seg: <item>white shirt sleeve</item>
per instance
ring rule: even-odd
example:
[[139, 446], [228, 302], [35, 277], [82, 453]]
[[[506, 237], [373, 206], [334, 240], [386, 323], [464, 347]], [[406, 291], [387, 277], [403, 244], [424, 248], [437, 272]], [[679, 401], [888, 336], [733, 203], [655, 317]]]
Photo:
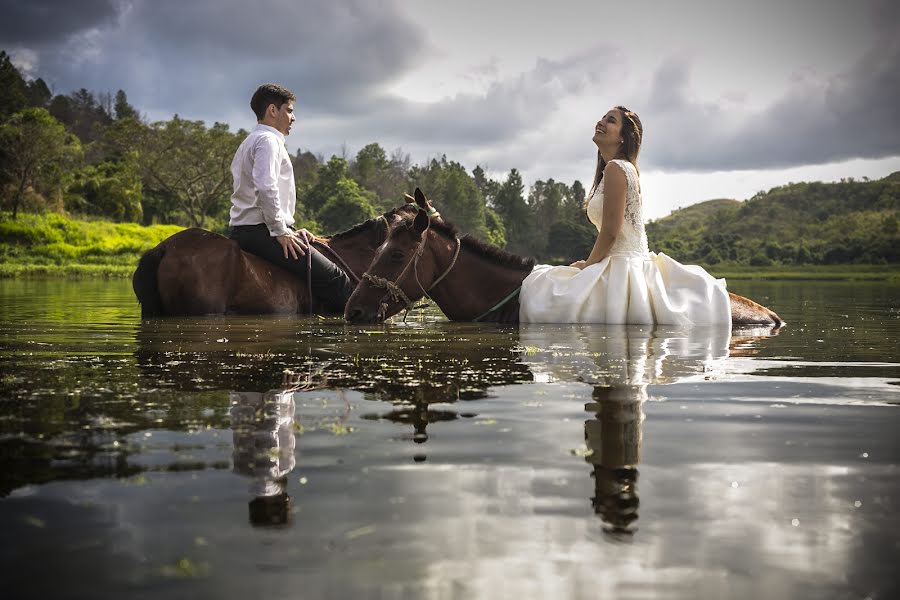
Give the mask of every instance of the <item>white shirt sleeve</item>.
[[257, 205], [261, 209], [264, 221], [273, 237], [289, 234], [290, 230], [285, 224], [281, 216], [281, 202], [278, 185], [281, 158], [280, 154], [281, 148], [278, 140], [269, 135], [260, 135], [256, 141], [252, 150], [252, 179], [257, 195]]

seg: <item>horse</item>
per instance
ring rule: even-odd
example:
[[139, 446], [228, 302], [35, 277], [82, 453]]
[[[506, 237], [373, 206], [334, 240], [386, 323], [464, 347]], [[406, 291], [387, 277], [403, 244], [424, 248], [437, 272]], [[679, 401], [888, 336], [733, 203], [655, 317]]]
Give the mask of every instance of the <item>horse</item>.
[[[303, 313], [320, 308], [311, 300], [307, 281], [259, 257], [241, 250], [237, 242], [218, 234], [198, 228], [190, 228], [174, 234], [143, 254], [132, 279], [133, 289], [140, 305], [142, 319], [164, 316], [194, 316], [214, 314], [237, 314]], [[416, 204], [408, 203], [329, 238], [312, 238], [312, 245], [335, 262], [357, 283], [378, 248], [386, 238], [392, 222], [402, 220], [405, 212], [411, 217], [417, 210]]]
[[[411, 307], [415, 301], [425, 296], [432, 298], [450, 320], [507, 323], [517, 323], [519, 316], [518, 294], [523, 280], [533, 269], [536, 260], [509, 253], [468, 235], [461, 236], [456, 227], [441, 218], [418, 187], [415, 191], [415, 200], [419, 208], [414, 218], [405, 218], [394, 223], [388, 237], [346, 305], [344, 318], [350, 323], [371, 323], [381, 321]], [[730, 293], [732, 323], [739, 326], [756, 325], [778, 327], [784, 322], [773, 311], [747, 298]]]

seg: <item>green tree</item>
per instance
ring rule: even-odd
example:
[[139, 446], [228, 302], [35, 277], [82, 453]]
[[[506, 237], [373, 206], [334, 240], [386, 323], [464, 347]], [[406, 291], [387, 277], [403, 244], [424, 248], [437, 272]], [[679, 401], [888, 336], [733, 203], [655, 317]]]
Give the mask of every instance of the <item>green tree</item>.
[[539, 180], [533, 185], [528, 198], [529, 207], [534, 215], [535, 231], [535, 237], [532, 251], [540, 255], [547, 250], [550, 229], [555, 222], [561, 218], [563, 206], [569, 193], [569, 187], [563, 184], [550, 179], [545, 182]]
[[518, 254], [534, 255], [533, 245], [535, 234], [533, 216], [524, 198], [524, 187], [521, 176], [516, 169], [512, 169], [508, 175], [506, 181], [501, 184], [494, 201], [494, 208], [501, 218], [506, 231], [507, 249]]
[[484, 201], [475, 185], [475, 181], [460, 163], [447, 161], [445, 156], [440, 161], [433, 159], [426, 167], [414, 167], [411, 171], [410, 175], [414, 185], [422, 189], [446, 219], [451, 221], [463, 231], [481, 237], [486, 237], [487, 231], [485, 224]]
[[495, 210], [489, 207], [485, 207], [486, 240], [490, 243], [500, 248], [505, 247], [507, 243], [505, 227], [501, 218]]
[[112, 117], [90, 90], [82, 88], [67, 96], [57, 95], [50, 100], [48, 107], [51, 114], [66, 126], [67, 130], [75, 134], [84, 145], [99, 140], [104, 132], [104, 127], [112, 122]]
[[340, 232], [377, 215], [378, 211], [372, 204], [372, 194], [364, 192], [354, 180], [346, 177], [338, 180], [335, 185], [333, 194], [327, 199], [316, 215], [316, 220], [323, 228], [323, 233], [328, 235]]
[[169, 121], [155, 123], [148, 127], [143, 127], [131, 120], [127, 130], [138, 136], [136, 143], [143, 187], [155, 205], [154, 211], [192, 226], [204, 227], [210, 219], [224, 218], [227, 213], [233, 183], [230, 168], [234, 153], [246, 134], [243, 130], [232, 134], [226, 124], [216, 123], [208, 129], [202, 121], [181, 120], [177, 115]]
[[117, 221], [130, 221], [139, 222], [142, 217], [142, 188], [138, 166], [135, 161], [122, 161], [118, 162], [104, 162], [97, 165], [87, 165], [77, 175], [66, 196], [66, 210], [107, 217]]
[[136, 110], [128, 101], [127, 96], [124, 90], [119, 89], [115, 95], [114, 114], [116, 120], [129, 119], [137, 119], [139, 116]]
[[4, 51], [0, 51], [0, 121], [13, 114], [23, 109], [28, 105], [27, 88], [26, 83], [18, 70], [13, 64], [8, 54]]
[[325, 205], [329, 200], [338, 194], [338, 184], [341, 180], [350, 178], [347, 160], [333, 155], [328, 162], [319, 165], [315, 184], [307, 190], [298, 199], [307, 215], [316, 215]]
[[45, 108], [29, 108], [13, 114], [6, 123], [0, 126], [0, 162], [13, 188], [10, 201], [15, 219], [28, 186], [45, 193], [52, 191], [60, 192], [67, 168], [80, 154], [80, 145], [77, 139], [67, 133], [63, 125], [53, 118]]

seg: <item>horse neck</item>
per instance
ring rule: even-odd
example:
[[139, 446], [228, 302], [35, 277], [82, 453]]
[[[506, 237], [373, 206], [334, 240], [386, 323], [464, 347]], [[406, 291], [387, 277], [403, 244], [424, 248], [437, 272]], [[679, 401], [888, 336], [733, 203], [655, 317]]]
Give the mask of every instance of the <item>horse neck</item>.
[[[374, 238], [376, 228], [381, 225], [377, 222], [356, 231], [339, 234], [329, 239], [326, 245], [341, 257], [353, 271], [357, 279], [365, 272], [375, 255]], [[339, 266], [340, 262], [335, 259], [326, 250], [325, 255]]]
[[[499, 264], [496, 258], [484, 255], [473, 249], [463, 246], [454, 267], [447, 275], [429, 294], [449, 319], [456, 321], [471, 321], [485, 313], [519, 287], [530, 271], [507, 265]], [[437, 277], [449, 267], [453, 253], [440, 250], [441, 260], [437, 261]], [[504, 321], [518, 321], [518, 310], [511, 314]], [[436, 236], [441, 241], [440, 248], [445, 246], [443, 236]]]

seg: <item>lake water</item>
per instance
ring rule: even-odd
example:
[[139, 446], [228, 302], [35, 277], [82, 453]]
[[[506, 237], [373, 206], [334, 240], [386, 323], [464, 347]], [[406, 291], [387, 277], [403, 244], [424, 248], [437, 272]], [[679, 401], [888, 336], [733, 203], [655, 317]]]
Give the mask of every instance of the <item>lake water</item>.
[[4, 598], [754, 598], [900, 598], [900, 285], [883, 283], [732, 282], [729, 288], [774, 308], [789, 324], [774, 336], [764, 331], [683, 330], [661, 327], [537, 326], [522, 328], [448, 323], [432, 310], [384, 326], [360, 327], [320, 318], [240, 317], [165, 320], [143, 323], [127, 281], [0, 281], [0, 567]]

